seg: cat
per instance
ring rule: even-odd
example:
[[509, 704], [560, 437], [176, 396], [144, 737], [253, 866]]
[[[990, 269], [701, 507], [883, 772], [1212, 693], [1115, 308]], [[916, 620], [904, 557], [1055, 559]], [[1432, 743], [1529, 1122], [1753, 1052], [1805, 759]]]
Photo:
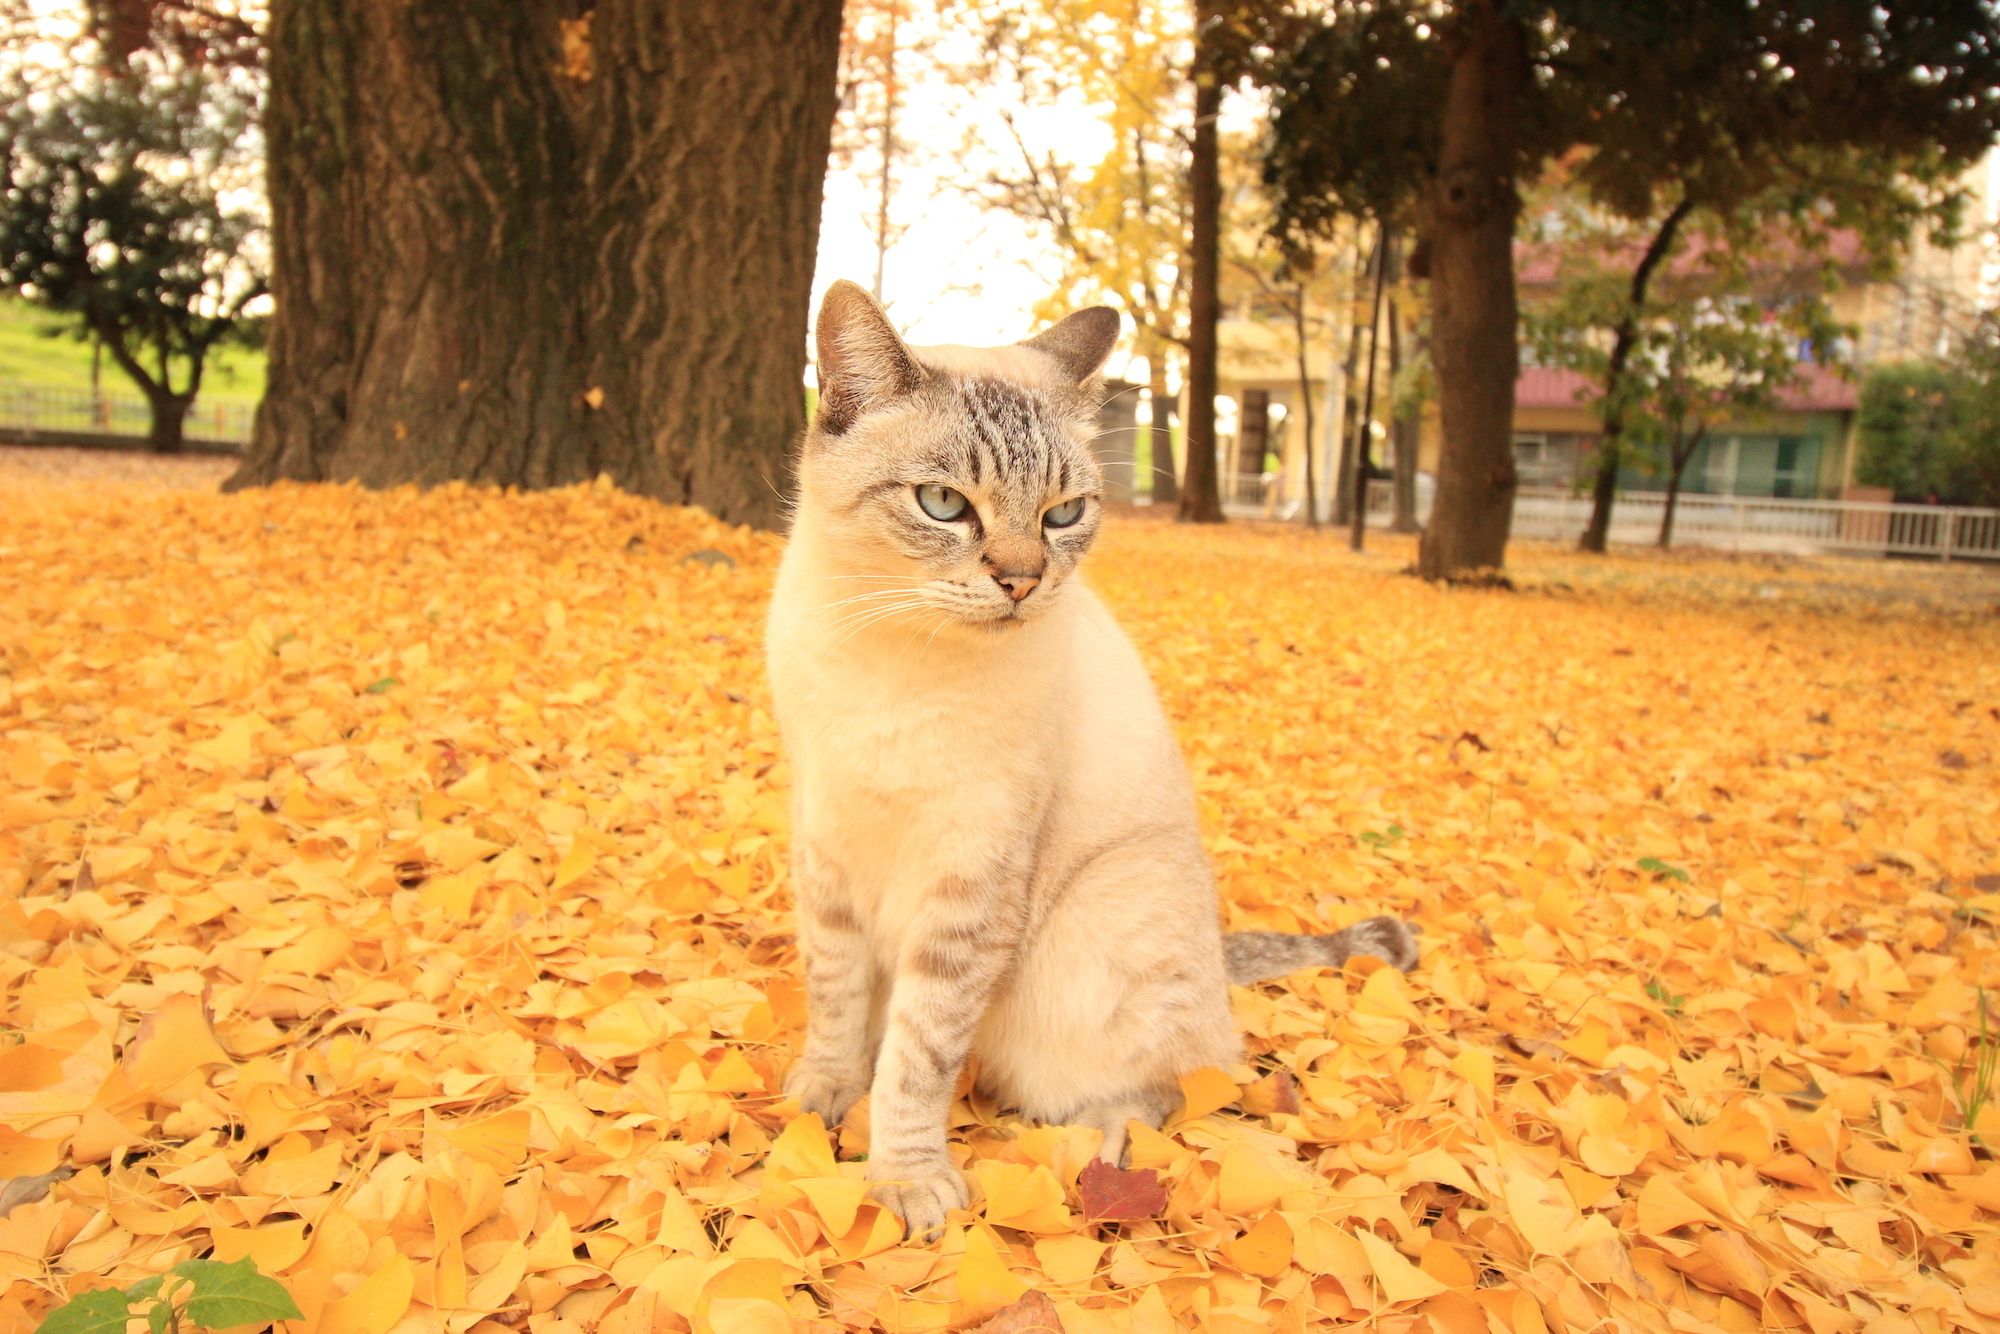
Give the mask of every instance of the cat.
[[1022, 343], [1002, 348], [908, 347], [866, 291], [842, 281], [828, 291], [816, 326], [820, 395], [800, 456], [798, 505], [768, 615], [768, 671], [794, 782], [794, 864], [808, 1005], [807, 1040], [784, 1088], [831, 1126], [871, 1091], [870, 1193], [919, 1238], [934, 1235], [968, 1191], [947, 1153], [946, 1122], [959, 1074], [974, 1054], [982, 1090], [1031, 1119], [1100, 1129], [1102, 1159], [1119, 1164], [1134, 1120], [1157, 1128], [1179, 1105], [1181, 1073], [1242, 1058], [1227, 988], [1366, 953], [1406, 970], [1417, 961], [1416, 926], [1378, 916], [1328, 936], [1221, 932], [1216, 886], [1199, 842], [1193, 794], [1172, 732], [1136, 650], [1077, 571], [1101, 524], [1101, 474], [1090, 447], [1100, 395], [1098, 372], [1119, 332], [1115, 311], [1087, 308]]

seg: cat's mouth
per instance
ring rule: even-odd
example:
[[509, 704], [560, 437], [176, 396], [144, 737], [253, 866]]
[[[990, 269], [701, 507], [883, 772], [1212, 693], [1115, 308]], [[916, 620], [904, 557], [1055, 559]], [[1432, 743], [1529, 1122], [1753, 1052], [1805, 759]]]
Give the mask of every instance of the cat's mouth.
[[1030, 607], [1028, 600], [997, 610], [993, 615], [978, 623], [997, 633], [1021, 627], [1038, 618], [1047, 608], [1048, 599], [1044, 598]]

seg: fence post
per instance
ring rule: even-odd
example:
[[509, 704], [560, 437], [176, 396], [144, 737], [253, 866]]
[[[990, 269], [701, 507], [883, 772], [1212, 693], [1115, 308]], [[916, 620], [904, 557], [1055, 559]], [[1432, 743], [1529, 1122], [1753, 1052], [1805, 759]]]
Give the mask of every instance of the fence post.
[[1951, 559], [1953, 538], [1956, 515], [1956, 511], [1946, 510], [1939, 514], [1939, 551], [1941, 563], [1949, 563]]
[[1743, 501], [1739, 499], [1733, 503], [1733, 550], [1740, 551], [1746, 522], [1746, 507]]

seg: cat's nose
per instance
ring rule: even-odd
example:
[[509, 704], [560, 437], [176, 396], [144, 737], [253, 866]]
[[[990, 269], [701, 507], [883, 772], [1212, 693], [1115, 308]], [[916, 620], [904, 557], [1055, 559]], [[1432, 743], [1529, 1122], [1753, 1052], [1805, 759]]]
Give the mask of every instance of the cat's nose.
[[1018, 602], [1026, 598], [1041, 581], [1040, 576], [1024, 573], [997, 573], [991, 577], [1005, 590], [1013, 601]]

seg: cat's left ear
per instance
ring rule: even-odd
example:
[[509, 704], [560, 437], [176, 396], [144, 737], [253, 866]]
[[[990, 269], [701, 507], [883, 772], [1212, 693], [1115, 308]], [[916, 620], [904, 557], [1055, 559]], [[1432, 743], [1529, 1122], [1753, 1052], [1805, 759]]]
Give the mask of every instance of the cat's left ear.
[[870, 293], [849, 280], [833, 282], [824, 299], [816, 328], [819, 380], [818, 428], [827, 435], [843, 435], [860, 416], [915, 391], [923, 379], [923, 370]]
[[1024, 341], [1021, 345], [1035, 349], [1054, 358], [1068, 377], [1080, 385], [1096, 374], [1112, 350], [1120, 331], [1120, 316], [1110, 307], [1098, 306], [1076, 312], [1044, 332]]

